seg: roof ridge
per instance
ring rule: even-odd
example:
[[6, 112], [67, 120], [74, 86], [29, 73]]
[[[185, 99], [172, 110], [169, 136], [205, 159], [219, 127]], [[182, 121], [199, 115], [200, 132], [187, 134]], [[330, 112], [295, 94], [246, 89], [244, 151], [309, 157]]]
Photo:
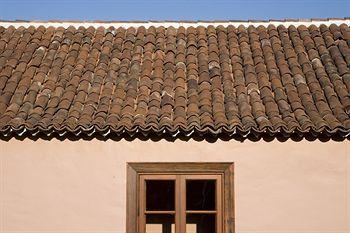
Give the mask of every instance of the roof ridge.
[[275, 19], [261, 20], [257, 19], [239, 20], [235, 19], [227, 20], [139, 20], [123, 21], [125, 20], [118, 21], [110, 20], [112, 21], [94, 20], [25, 20], [0, 20], [0, 26], [8, 27], [11, 26], [19, 27], [23, 26], [26, 27], [33, 26], [37, 27], [42, 25], [43, 26], [64, 27], [75, 26], [80, 27], [78, 26], [108, 27], [112, 26], [121, 27], [159, 26], [171, 27], [169, 26], [177, 27], [184, 26], [182, 27], [199, 26], [207, 26], [212, 25], [217, 26], [221, 25], [248, 26], [271, 25], [283, 25], [287, 26], [294, 25], [296, 26], [301, 25], [314, 25], [318, 26], [322, 24], [328, 25], [333, 24], [342, 24], [344, 23], [350, 25], [350, 17], [344, 17], [342, 18], [297, 18]]

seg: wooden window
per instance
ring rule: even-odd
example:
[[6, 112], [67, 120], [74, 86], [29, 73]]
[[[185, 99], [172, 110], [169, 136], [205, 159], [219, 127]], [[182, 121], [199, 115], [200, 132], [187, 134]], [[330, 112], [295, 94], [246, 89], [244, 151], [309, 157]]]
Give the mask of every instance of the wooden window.
[[129, 163], [127, 169], [128, 173], [127, 182], [127, 233], [230, 233], [234, 232], [234, 210], [233, 187], [233, 163]]

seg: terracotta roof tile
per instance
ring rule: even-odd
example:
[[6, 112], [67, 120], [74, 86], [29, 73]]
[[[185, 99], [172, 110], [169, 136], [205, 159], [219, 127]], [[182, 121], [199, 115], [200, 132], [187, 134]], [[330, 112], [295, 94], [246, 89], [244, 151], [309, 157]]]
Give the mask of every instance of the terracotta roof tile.
[[243, 26], [173, 27], [105, 28], [43, 27], [0, 27], [0, 131], [4, 134], [25, 129], [31, 132], [72, 132], [111, 131], [117, 133], [140, 131], [144, 133], [155, 132], [166, 132], [174, 134], [178, 131], [188, 133], [192, 131], [229, 134], [253, 132], [284, 133], [350, 133], [350, 27], [345, 24], [332, 26], [273, 26]]

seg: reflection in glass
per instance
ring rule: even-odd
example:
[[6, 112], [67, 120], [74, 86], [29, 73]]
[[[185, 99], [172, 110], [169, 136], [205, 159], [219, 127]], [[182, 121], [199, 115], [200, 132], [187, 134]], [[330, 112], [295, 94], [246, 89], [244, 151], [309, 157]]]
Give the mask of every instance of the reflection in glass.
[[147, 214], [146, 217], [146, 233], [175, 233], [175, 224], [174, 215], [168, 214]]
[[167, 210], [175, 210], [175, 181], [173, 180], [146, 180], [146, 211]]
[[187, 180], [186, 183], [186, 209], [189, 210], [215, 210], [215, 190], [216, 186], [215, 184], [215, 180]]
[[214, 233], [217, 231], [215, 230], [216, 224], [216, 215], [214, 214], [187, 214], [186, 221], [186, 233]]

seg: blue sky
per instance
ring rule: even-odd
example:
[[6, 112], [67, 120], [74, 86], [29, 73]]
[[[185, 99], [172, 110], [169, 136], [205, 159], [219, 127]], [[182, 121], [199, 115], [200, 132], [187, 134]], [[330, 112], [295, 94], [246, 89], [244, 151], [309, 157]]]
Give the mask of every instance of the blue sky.
[[5, 20], [14, 20], [18, 19], [27, 20], [199, 20], [260, 19], [306, 18], [346, 17], [350, 17], [350, 0], [230, 0], [176, 0], [126, 0], [122, 1], [114, 0], [0, 0], [0, 19]]

